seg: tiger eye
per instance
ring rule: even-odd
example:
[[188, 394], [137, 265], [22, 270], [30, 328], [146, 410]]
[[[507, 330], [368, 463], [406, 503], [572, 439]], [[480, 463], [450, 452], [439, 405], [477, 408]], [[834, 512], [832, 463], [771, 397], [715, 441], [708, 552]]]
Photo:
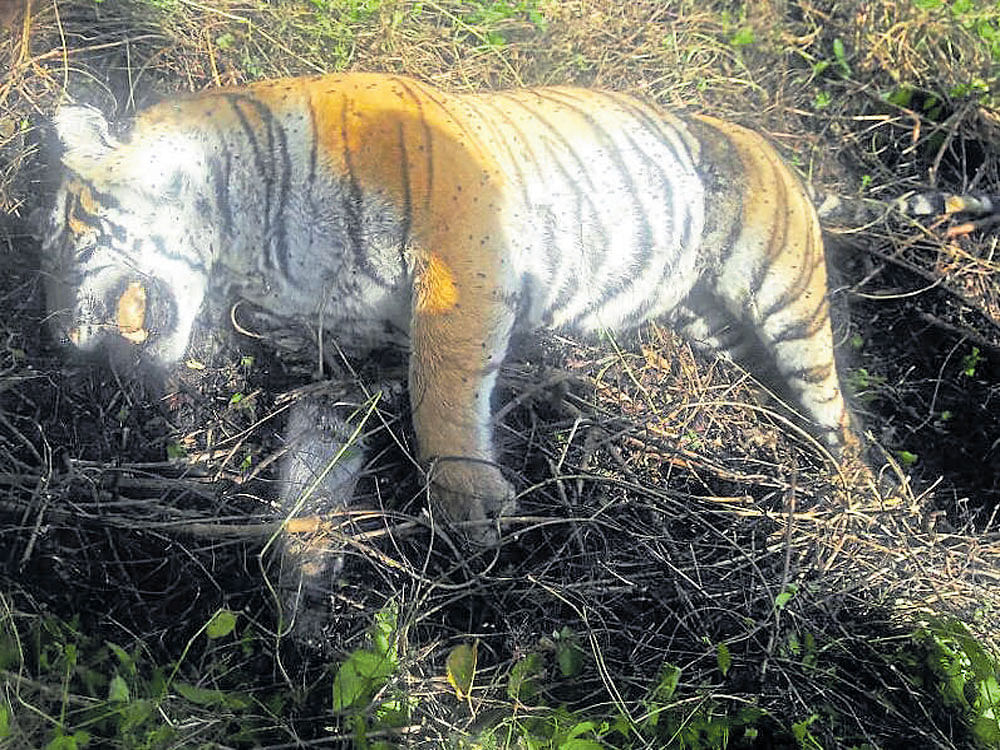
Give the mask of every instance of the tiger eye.
[[130, 283], [118, 300], [116, 315], [116, 321], [119, 331], [123, 338], [135, 344], [143, 343], [148, 337], [149, 333], [144, 327], [146, 311], [146, 291], [140, 282], [135, 281]]

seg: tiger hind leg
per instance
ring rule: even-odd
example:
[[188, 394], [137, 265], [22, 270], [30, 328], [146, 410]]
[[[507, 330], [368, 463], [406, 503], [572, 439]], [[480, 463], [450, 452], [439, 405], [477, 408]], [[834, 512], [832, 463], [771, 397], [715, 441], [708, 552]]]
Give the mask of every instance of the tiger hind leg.
[[[773, 392], [779, 398], [801, 406], [811, 421], [814, 433], [818, 433], [829, 447], [839, 450], [842, 445], [852, 440], [850, 433], [841, 434], [841, 414], [838, 408], [839, 386], [833, 391], [828, 383], [819, 384], [812, 382], [809, 375], [788, 368], [786, 363], [796, 361], [802, 352], [787, 352], [784, 342], [766, 338], [766, 332], [756, 328], [753, 322], [732, 313], [733, 301], [724, 299], [715, 290], [699, 284], [671, 317], [671, 325], [697, 348], [737, 363]], [[816, 402], [836, 407], [832, 409], [816, 409]], [[830, 401], [826, 400], [833, 393], [838, 394]]]
[[763, 352], [775, 375], [778, 387], [792, 396], [815, 426], [814, 431], [837, 456], [844, 451], [857, 454], [860, 444], [842, 390], [835, 359], [833, 336], [825, 284], [825, 268], [812, 270], [822, 276], [822, 283], [805, 285], [780, 279], [769, 284], [773, 296], [769, 299], [749, 289], [716, 288], [716, 293], [734, 316], [741, 316], [752, 335], [756, 349]]

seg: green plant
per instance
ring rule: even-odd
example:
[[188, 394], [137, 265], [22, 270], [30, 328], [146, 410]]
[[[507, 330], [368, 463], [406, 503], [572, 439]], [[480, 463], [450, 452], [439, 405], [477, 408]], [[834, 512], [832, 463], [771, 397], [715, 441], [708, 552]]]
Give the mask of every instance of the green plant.
[[[342, 715], [357, 747], [374, 750], [391, 747], [382, 741], [369, 740], [370, 733], [394, 729], [406, 725], [416, 703], [403, 689], [385, 690], [390, 680], [399, 670], [399, 647], [405, 636], [399, 622], [399, 605], [392, 599], [377, 613], [369, 633], [369, 645], [352, 651], [338, 668], [333, 681], [332, 709]], [[380, 697], [376, 705], [371, 705], [377, 693]]]
[[[226, 655], [236, 646], [244, 657], [254, 655], [257, 643], [251, 638], [236, 639], [237, 615], [225, 609], [217, 611], [192, 637], [180, 658], [171, 664], [156, 664], [146, 643], [136, 640], [127, 647], [86, 634], [76, 619], [65, 621], [55, 617], [15, 619], [12, 615], [0, 620], [0, 673], [19, 699], [8, 702], [0, 698], [0, 740], [10, 739], [14, 747], [40, 747], [49, 750], [72, 750], [85, 747], [113, 747], [149, 750], [190, 744], [184, 733], [195, 726], [220, 728], [226, 739], [259, 744], [274, 719], [260, 717], [262, 705], [241, 690], [224, 687], [224, 676], [233, 672]], [[191, 682], [180, 678], [185, 658], [195, 647], [212, 657], [198, 665]], [[36, 685], [59, 685], [59, 690], [37, 690]], [[281, 708], [271, 700], [275, 713]]]
[[871, 373], [865, 368], [859, 368], [849, 371], [846, 377], [846, 384], [858, 400], [863, 403], [867, 403], [871, 401], [876, 397], [878, 389], [886, 384], [886, 378], [881, 375]]
[[940, 697], [945, 706], [957, 711], [965, 720], [973, 737], [984, 748], [1000, 747], [1000, 660], [988, 653], [961, 622], [951, 618], [933, 617], [912, 635], [910, 644], [897, 655], [897, 662], [906, 667], [906, 673], [912, 681], [932, 688]]
[[462, 5], [463, 10], [459, 19], [461, 24], [474, 28], [474, 34], [488, 47], [500, 48], [506, 45], [508, 40], [502, 25], [509, 20], [520, 19], [526, 20], [538, 29], [544, 32], [547, 23], [541, 9], [541, 0], [475, 0]]
[[982, 359], [981, 353], [979, 347], [973, 346], [970, 353], [964, 356], [962, 362], [962, 371], [964, 375], [971, 378], [975, 376], [977, 367], [981, 363]]
[[[579, 637], [571, 628], [564, 627], [551, 639], [542, 639], [539, 650], [524, 656], [511, 667], [507, 682], [507, 695], [518, 704], [531, 705], [530, 713], [523, 716], [517, 710], [477, 737], [475, 747], [508, 747], [516, 744], [536, 750], [595, 750], [601, 748], [667, 747], [694, 750], [728, 747], [733, 740], [752, 741], [766, 712], [754, 706], [738, 706], [734, 710], [706, 690], [701, 696], [680, 696], [682, 669], [674, 664], [664, 664], [644, 700], [634, 710], [618, 704], [574, 710], [565, 705], [547, 707], [543, 696], [560, 681], [571, 682], [591, 661], [588, 654], [576, 645], [572, 646], [574, 669], [566, 670], [560, 644], [575, 643]], [[731, 671], [733, 661], [728, 646], [720, 643], [715, 648], [717, 664], [724, 677]]]
[[916, 7], [929, 12], [948, 12], [953, 19], [973, 34], [988, 51], [994, 60], [1000, 62], [1000, 9], [995, 2], [980, 0], [954, 0], [950, 3], [943, 0], [913, 0]]

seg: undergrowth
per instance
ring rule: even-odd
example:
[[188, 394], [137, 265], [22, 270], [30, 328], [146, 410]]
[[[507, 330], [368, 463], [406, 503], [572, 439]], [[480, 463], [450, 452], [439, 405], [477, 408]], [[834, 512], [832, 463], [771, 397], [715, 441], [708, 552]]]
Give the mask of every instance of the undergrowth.
[[405, 405], [373, 411], [374, 466], [353, 509], [332, 521], [327, 542], [347, 559], [314, 602], [324, 618], [323, 638], [302, 643], [284, 633], [265, 541], [276, 533], [271, 505], [282, 408], [296, 389], [313, 388], [314, 362], [293, 362], [231, 333], [191, 371], [157, 390], [116, 364], [70, 361], [47, 335], [35, 240], [25, 222], [50, 185], [45, 117], [66, 97], [120, 116], [170, 93], [275, 76], [353, 69], [402, 72], [454, 90], [553, 83], [605, 86], [737, 121], [765, 132], [806, 179], [842, 195], [881, 199], [924, 187], [1000, 192], [998, 86], [1000, 6], [975, 0], [788, 3], [495, 0], [330, 0], [198, 3], [185, 0], [36, 1], [28, 18], [0, 14], [0, 240], [0, 677], [0, 747], [81, 748], [268, 747], [641, 748], [998, 747], [998, 562], [996, 437], [1000, 432], [1000, 279], [995, 232], [945, 236], [944, 225], [880, 222], [831, 227], [830, 245], [845, 245], [834, 294], [847, 384], [875, 444], [884, 444], [900, 494], [882, 499], [833, 473], [741, 372], [701, 360], [654, 327], [629, 346], [541, 340], [504, 370], [501, 433], [525, 511], [496, 551], [462, 555], [421, 512], [425, 499], [410, 456]]

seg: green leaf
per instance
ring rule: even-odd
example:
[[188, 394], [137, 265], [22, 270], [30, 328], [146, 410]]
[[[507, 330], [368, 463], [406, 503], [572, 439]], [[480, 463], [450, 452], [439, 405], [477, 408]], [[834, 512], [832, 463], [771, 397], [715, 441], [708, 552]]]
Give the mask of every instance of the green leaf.
[[896, 454], [901, 464], [906, 467], [912, 467], [918, 460], [918, 455], [905, 450], [898, 450]]
[[726, 676], [732, 664], [732, 659], [730, 651], [728, 647], [724, 642], [720, 642], [717, 647], [717, 661], [718, 667], [723, 676]]
[[124, 678], [117, 674], [109, 681], [108, 700], [111, 702], [128, 702], [130, 698], [128, 686]]
[[395, 663], [386, 656], [367, 649], [360, 649], [351, 653], [340, 667], [334, 679], [333, 690], [333, 707], [337, 712], [367, 704], [377, 689], [382, 687], [395, 670]]
[[800, 748], [816, 748], [821, 750], [821, 746], [809, 731], [809, 727], [819, 718], [818, 714], [814, 714], [800, 722], [791, 724], [792, 733], [796, 740]]
[[562, 676], [566, 678], [575, 677], [582, 671], [584, 659], [584, 653], [579, 644], [579, 637], [572, 628], [565, 626], [557, 633], [556, 644], [556, 660]]
[[244, 394], [240, 392], [236, 392], [232, 394], [229, 400], [229, 405], [238, 405], [244, 398]]
[[133, 657], [121, 647], [116, 644], [110, 642], [106, 642], [108, 647], [116, 656], [120, 664], [128, 675], [134, 676], [137, 671], [135, 661]]
[[909, 108], [913, 94], [913, 90], [909, 88], [903, 87], [893, 91], [886, 96], [888, 102], [902, 108]]
[[969, 377], [973, 377], [976, 373], [976, 369], [982, 358], [980, 350], [978, 347], [973, 346], [970, 354], [963, 357], [962, 366], [964, 374]]
[[181, 696], [192, 703], [199, 705], [213, 707], [218, 706], [236, 709], [248, 708], [252, 704], [246, 697], [238, 693], [233, 693], [215, 689], [203, 688], [183, 682], [174, 682], [173, 686]]
[[85, 731], [79, 730], [71, 735], [64, 735], [61, 730], [57, 730], [56, 734], [50, 742], [45, 746], [45, 750], [77, 750], [85, 746], [90, 742], [91, 736]]
[[849, 76], [851, 72], [850, 68], [847, 62], [845, 48], [843, 42], [839, 37], [833, 40], [833, 52], [839, 68], [845, 77]]
[[543, 675], [544, 667], [541, 656], [537, 653], [531, 653], [520, 660], [512, 667], [508, 680], [507, 694], [510, 699], [527, 702], [538, 693], [537, 679]]
[[398, 662], [398, 658], [396, 638], [398, 627], [399, 609], [398, 604], [395, 600], [391, 600], [375, 615], [373, 628], [371, 634], [374, 651], [391, 660], [394, 667]]
[[659, 681], [653, 693], [653, 698], [658, 701], [664, 703], [668, 702], [673, 696], [677, 688], [682, 671], [680, 667], [669, 663], [665, 663], [660, 672]]
[[597, 725], [592, 721], [586, 720], [576, 723], [567, 733], [566, 738], [571, 739], [576, 738], [583, 734], [594, 731]]
[[180, 459], [186, 457], [187, 455], [186, 449], [179, 443], [175, 442], [169, 442], [166, 447], [166, 451], [168, 459]]
[[446, 678], [455, 691], [457, 697], [461, 700], [470, 695], [475, 676], [477, 660], [477, 652], [478, 642], [472, 644], [464, 643], [457, 646], [449, 653], [446, 662]]
[[211, 639], [217, 639], [228, 635], [234, 630], [237, 618], [236, 614], [228, 610], [220, 610], [214, 614], [206, 628], [206, 635]]
[[605, 750], [605, 745], [595, 740], [574, 738], [566, 741], [558, 745], [559, 750]]
[[775, 599], [775, 605], [776, 609], [781, 610], [785, 607], [790, 600], [794, 597], [797, 592], [797, 588], [794, 586], [789, 586], [788, 588], [777, 595]]
[[755, 43], [755, 35], [753, 29], [749, 27], [743, 27], [735, 32], [730, 39], [730, 44], [737, 47], [749, 45]]

